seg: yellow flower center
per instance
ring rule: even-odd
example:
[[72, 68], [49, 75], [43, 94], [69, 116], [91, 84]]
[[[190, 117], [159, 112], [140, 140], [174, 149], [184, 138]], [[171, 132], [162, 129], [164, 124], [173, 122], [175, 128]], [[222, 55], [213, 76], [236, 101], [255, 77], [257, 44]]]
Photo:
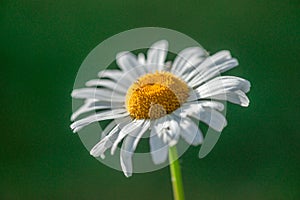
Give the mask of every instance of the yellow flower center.
[[126, 99], [126, 106], [127, 110], [132, 118], [137, 119], [156, 119], [164, 116], [164, 115], [172, 113], [175, 110], [180, 107], [181, 104], [185, 102], [189, 95], [189, 89], [186, 83], [180, 79], [168, 72], [157, 72], [155, 73], [147, 74], [141, 77], [134, 83], [130, 87], [127, 92]]

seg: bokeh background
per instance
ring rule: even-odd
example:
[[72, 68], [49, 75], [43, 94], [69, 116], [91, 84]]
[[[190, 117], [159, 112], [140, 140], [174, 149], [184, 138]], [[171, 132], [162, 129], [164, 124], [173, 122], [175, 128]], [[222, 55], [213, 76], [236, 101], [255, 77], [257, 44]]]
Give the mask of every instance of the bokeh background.
[[263, 1], [251, 0], [181, 1], [175, 0], [129, 1], [42, 1], [18, 0], [14, 1], [2, 0], [0, 4], [0, 22], [1, 96], [0, 199], [144, 199], [172, 199], [172, 194], [168, 168], [145, 174], [135, 174], [130, 178], [125, 178], [123, 173], [109, 168], [90, 156], [77, 135], [72, 133], [70, 129], [71, 99], [70, 95], [77, 70], [88, 53], [103, 40], [115, 34], [132, 28], [149, 26], [170, 28], [186, 34], [196, 40], [212, 53], [224, 49], [229, 49], [240, 62], [240, 66], [229, 73], [249, 79], [253, 85], [249, 94], [251, 103], [249, 108], [241, 108], [233, 104], [228, 105], [227, 117], [229, 124], [224, 130], [219, 141], [212, 152], [202, 160], [197, 158], [199, 147], [191, 147], [180, 160], [182, 167], [186, 199], [300, 199], [300, 133], [298, 129], [300, 122], [300, 93], [299, 86], [300, 68], [299, 64], [300, 40], [300, 2], [296, 0], [267, 0]]

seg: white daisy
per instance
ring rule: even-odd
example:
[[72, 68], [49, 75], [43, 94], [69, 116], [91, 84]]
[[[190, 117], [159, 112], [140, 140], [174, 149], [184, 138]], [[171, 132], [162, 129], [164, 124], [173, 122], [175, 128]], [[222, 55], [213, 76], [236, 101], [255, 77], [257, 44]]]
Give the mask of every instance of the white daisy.
[[[116, 60], [120, 70], [106, 70], [99, 72], [99, 79], [87, 81], [85, 88], [72, 90], [72, 98], [85, 99], [85, 103], [72, 115], [71, 120], [75, 122], [71, 124], [72, 131], [77, 132], [91, 123], [106, 120], [112, 120], [102, 132], [102, 139], [91, 149], [90, 154], [96, 157], [100, 156], [104, 158], [105, 151], [110, 149], [112, 155], [122, 140], [120, 159], [122, 170], [127, 177], [132, 175], [132, 157], [140, 139], [146, 131], [150, 131], [150, 148], [153, 162], [158, 165], [168, 158], [168, 147], [176, 145], [181, 136], [189, 145], [198, 145], [202, 143], [203, 139], [202, 131], [198, 128], [197, 121], [203, 122], [220, 133], [227, 124], [225, 117], [221, 113], [225, 106], [219, 100], [234, 103], [243, 106], [248, 106], [249, 101], [246, 95], [250, 88], [250, 83], [244, 79], [232, 76], [218, 76], [222, 73], [238, 65], [238, 61], [230, 56], [230, 51], [221, 51], [211, 56], [202, 48], [198, 47], [186, 48], [178, 54], [173, 63], [165, 62], [168, 50], [168, 42], [162, 39], [151, 46], [147, 53], [147, 60], [143, 53], [136, 56], [129, 52], [118, 53]], [[80, 116], [90, 112], [89, 116], [76, 120]]]

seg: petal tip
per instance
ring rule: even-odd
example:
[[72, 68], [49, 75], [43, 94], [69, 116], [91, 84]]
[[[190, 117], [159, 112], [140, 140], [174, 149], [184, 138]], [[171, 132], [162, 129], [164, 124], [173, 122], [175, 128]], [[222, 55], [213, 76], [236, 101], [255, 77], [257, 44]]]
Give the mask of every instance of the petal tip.
[[124, 175], [128, 178], [132, 176], [132, 173], [131, 172], [127, 172], [123, 171]]

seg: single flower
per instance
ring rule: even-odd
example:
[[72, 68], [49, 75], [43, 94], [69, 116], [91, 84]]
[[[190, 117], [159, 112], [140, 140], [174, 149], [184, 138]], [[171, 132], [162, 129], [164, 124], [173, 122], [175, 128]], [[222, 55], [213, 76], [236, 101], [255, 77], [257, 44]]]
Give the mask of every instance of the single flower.
[[[85, 88], [72, 90], [72, 98], [85, 99], [85, 103], [72, 115], [71, 120], [75, 122], [71, 124], [72, 131], [77, 132], [89, 124], [104, 120], [112, 120], [102, 132], [102, 139], [91, 149], [90, 154], [96, 157], [104, 157], [106, 150], [110, 149], [112, 155], [122, 140], [120, 156], [120, 161], [123, 172], [127, 177], [132, 175], [132, 156], [141, 138], [146, 131], [150, 131], [150, 147], [152, 159], [155, 164], [160, 164], [168, 158], [168, 148], [177, 144], [178, 140], [182, 137], [189, 145], [200, 145], [203, 140], [203, 135], [196, 122], [202, 121], [215, 130], [221, 132], [227, 124], [226, 119], [221, 112], [224, 108], [222, 101], [226, 101], [243, 106], [248, 106], [249, 101], [246, 95], [250, 88], [250, 84], [247, 80], [233, 76], [219, 76], [220, 74], [237, 66], [239, 62], [234, 58], [232, 58], [229, 51], [221, 51], [211, 56], [201, 47], [192, 47], [182, 50], [172, 62], [165, 62], [168, 50], [168, 41], [162, 40], [153, 44], [147, 52], [147, 60], [141, 52], [137, 57], [129, 52], [122, 52], [118, 54], [116, 60], [120, 70], [104, 70], [99, 72], [99, 78], [87, 82]], [[92, 113], [88, 116], [77, 120], [83, 113]]]

